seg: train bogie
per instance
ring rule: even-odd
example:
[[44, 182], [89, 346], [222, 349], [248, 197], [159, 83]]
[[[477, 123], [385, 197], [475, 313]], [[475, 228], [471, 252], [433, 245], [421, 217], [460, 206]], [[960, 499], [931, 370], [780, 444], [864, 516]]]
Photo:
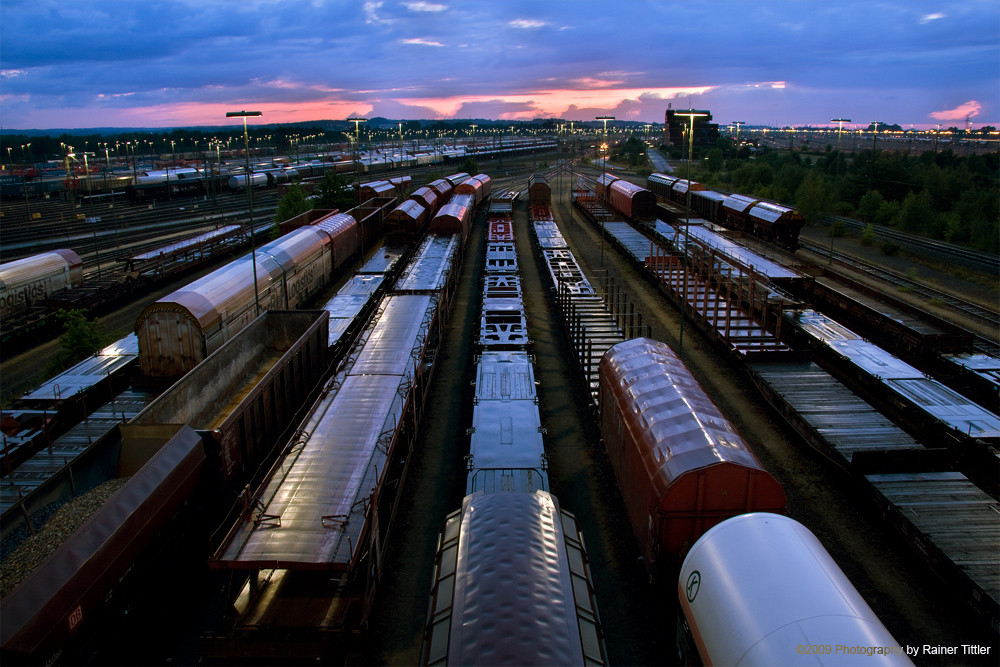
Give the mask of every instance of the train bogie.
[[671, 349], [661, 342], [640, 338], [617, 344], [604, 355], [599, 366], [599, 400], [602, 435], [647, 569], [654, 575], [661, 562], [677, 563], [707, 529], [732, 515], [753, 511], [784, 511], [786, 497], [780, 485], [761, 465], [731, 423], [719, 411]]

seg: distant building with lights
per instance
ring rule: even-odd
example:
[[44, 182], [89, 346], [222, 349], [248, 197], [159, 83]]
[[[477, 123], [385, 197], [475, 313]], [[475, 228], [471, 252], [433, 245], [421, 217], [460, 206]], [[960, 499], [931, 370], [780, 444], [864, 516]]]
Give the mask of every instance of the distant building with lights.
[[[665, 145], [682, 147], [686, 146], [686, 132], [690, 125], [690, 117], [678, 114], [687, 113], [687, 109], [673, 110], [672, 104], [668, 104], [668, 108], [665, 113], [664, 130], [663, 138]], [[690, 110], [707, 115], [694, 117], [694, 144], [697, 146], [714, 145], [719, 137], [719, 125], [712, 122], [712, 114], [707, 110]]]

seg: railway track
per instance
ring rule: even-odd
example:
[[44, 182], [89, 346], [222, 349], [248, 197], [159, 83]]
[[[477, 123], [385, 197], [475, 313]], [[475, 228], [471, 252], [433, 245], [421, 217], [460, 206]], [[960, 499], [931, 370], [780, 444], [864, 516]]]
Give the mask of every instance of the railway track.
[[[951, 264], [996, 275], [1000, 273], [1000, 255], [979, 251], [949, 243], [910, 234], [884, 226], [872, 225], [876, 240], [881, 242], [890, 241], [907, 251]], [[831, 223], [837, 222], [842, 224], [847, 230], [860, 235], [867, 225], [860, 221], [840, 216], [828, 216], [827, 220]]]
[[[907, 292], [919, 295], [945, 307], [954, 312], [1000, 330], [1000, 313], [964, 299], [958, 296], [936, 289], [897, 273], [834, 250], [831, 258], [838, 263], [859, 271], [873, 278]], [[995, 356], [1000, 350], [1000, 345], [995, 341], [976, 335], [976, 347]], [[800, 239], [800, 245], [807, 250], [825, 257], [831, 257], [830, 248]]]

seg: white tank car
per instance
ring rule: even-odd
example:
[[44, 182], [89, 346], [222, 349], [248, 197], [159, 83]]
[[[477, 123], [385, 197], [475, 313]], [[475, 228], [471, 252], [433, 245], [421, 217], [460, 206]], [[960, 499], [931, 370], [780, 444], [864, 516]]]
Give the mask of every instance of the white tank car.
[[806, 665], [912, 665], [911, 661], [814, 535], [802, 525], [789, 517], [767, 513], [753, 513], [736, 516], [713, 527], [696, 542], [682, 564], [677, 591], [683, 616], [679, 617], [678, 645], [682, 656], [690, 660], [695, 650], [704, 664], [741, 666]]

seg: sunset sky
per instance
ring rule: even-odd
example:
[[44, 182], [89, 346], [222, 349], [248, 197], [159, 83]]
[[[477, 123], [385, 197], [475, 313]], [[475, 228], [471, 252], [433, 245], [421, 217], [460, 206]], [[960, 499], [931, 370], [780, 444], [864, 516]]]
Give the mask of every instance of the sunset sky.
[[234, 124], [224, 118], [226, 110], [261, 109], [266, 123], [381, 116], [396, 119], [490, 118], [515, 120], [548, 117], [587, 121], [606, 113], [628, 121], [662, 122], [667, 105], [711, 109], [716, 121], [776, 125], [828, 124], [831, 118], [844, 117], [864, 126], [873, 120], [925, 127], [1000, 124], [1000, 4], [996, 0], [851, 2], [799, 0], [618, 1], [470, 0], [171, 0], [0, 0], [0, 124], [4, 130], [97, 127], [161, 127]]

